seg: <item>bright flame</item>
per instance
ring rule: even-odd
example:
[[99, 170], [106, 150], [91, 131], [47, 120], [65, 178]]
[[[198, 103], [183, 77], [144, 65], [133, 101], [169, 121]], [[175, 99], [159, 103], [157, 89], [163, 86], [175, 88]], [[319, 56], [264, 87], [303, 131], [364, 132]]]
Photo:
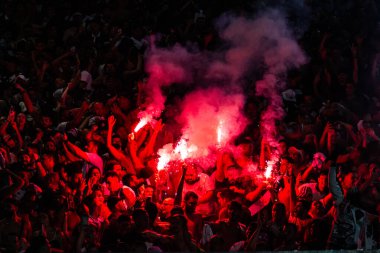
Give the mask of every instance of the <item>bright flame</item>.
[[188, 152], [187, 144], [186, 140], [182, 138], [178, 143], [175, 149], [174, 150], [175, 153], [179, 153], [182, 160], [185, 160], [188, 156], [189, 150]]
[[171, 152], [168, 150], [163, 148], [158, 151], [159, 156], [157, 166], [157, 170], [159, 171], [163, 170], [170, 161], [172, 157], [171, 156]]
[[157, 153], [159, 156], [157, 166], [157, 170], [159, 171], [164, 170], [167, 165], [170, 161], [177, 160], [181, 160], [183, 161], [193, 155], [198, 151], [198, 147], [195, 145], [189, 145], [185, 138], [181, 138], [178, 142], [174, 150], [173, 149], [173, 145], [172, 143], [166, 144], [163, 148], [159, 149]]
[[217, 141], [219, 145], [221, 144], [223, 133], [222, 124], [223, 126], [223, 121], [219, 121], [219, 123], [217, 129]]
[[150, 119], [149, 117], [145, 117], [141, 118], [139, 123], [136, 126], [134, 130], [135, 134], [136, 133], [148, 123]]
[[268, 179], [272, 176], [273, 164], [275, 163], [272, 161], [268, 161], [267, 164], [264, 174], [265, 178]]

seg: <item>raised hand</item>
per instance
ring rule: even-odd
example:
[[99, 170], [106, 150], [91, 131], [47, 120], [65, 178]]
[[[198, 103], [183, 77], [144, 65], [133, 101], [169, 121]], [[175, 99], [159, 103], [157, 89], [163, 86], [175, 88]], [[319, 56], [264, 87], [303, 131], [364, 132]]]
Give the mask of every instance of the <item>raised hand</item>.
[[82, 178], [79, 186], [79, 191], [82, 192], [83, 192], [86, 187], [86, 182], [84, 178]]
[[114, 125], [116, 124], [116, 120], [114, 116], [112, 115], [108, 117], [108, 125], [109, 129], [113, 129]]
[[130, 142], [134, 142], [135, 140], [135, 135], [133, 132], [129, 134], [128, 137], [128, 141]]
[[8, 117], [8, 121], [12, 123], [13, 121], [14, 123], [16, 113], [15, 112], [13, 108], [12, 107], [9, 111]]

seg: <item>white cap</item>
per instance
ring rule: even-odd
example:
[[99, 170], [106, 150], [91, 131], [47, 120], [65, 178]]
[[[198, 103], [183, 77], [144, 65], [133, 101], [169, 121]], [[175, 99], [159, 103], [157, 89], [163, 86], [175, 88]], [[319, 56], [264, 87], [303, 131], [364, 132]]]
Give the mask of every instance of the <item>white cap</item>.
[[282, 91], [282, 96], [285, 101], [296, 102], [296, 94], [294, 90], [290, 89], [287, 90], [283, 92]]

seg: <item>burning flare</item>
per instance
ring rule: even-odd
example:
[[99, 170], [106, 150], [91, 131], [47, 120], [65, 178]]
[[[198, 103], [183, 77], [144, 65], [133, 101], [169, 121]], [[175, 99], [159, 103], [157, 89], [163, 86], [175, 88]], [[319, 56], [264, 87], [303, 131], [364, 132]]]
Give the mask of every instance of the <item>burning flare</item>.
[[149, 122], [151, 121], [152, 117], [146, 116], [147, 117], [142, 117], [139, 122], [136, 126], [134, 130], [134, 133], [136, 133], [142, 128]]
[[219, 123], [217, 129], [217, 141], [218, 145], [220, 145], [222, 140], [223, 134], [223, 121], [219, 121]]
[[186, 140], [182, 138], [178, 143], [175, 149], [174, 148], [174, 152], [179, 154], [182, 160], [184, 160], [188, 157], [189, 153]]
[[157, 170], [159, 171], [164, 170], [167, 165], [170, 161], [179, 160], [185, 161], [188, 158], [194, 157], [198, 149], [199, 148], [195, 145], [189, 145], [186, 139], [182, 138], [178, 141], [178, 142], [174, 150], [173, 151], [173, 147], [172, 143], [167, 144], [162, 148], [158, 151], [159, 158], [158, 159]]
[[157, 165], [157, 170], [160, 171], [164, 169], [165, 169], [166, 165], [171, 161], [172, 157], [171, 155], [172, 151], [171, 152], [172, 148], [170, 144], [169, 143], [170, 147], [166, 147], [166, 146], [158, 151], [159, 157]]
[[271, 178], [272, 177], [272, 173], [274, 162], [275, 161], [268, 161], [267, 164], [264, 174], [264, 175], [267, 180]]

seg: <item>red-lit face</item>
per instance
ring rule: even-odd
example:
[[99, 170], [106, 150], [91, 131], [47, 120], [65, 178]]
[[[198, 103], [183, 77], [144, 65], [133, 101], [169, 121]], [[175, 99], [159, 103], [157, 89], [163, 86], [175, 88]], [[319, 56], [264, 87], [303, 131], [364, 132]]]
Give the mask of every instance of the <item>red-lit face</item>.
[[5, 135], [3, 138], [4, 141], [8, 147], [12, 149], [12, 148], [16, 147], [16, 143], [10, 135]]
[[145, 189], [144, 194], [146, 198], [150, 198], [148, 197], [152, 198], [153, 196], [154, 191], [153, 188], [149, 187], [148, 187], [146, 188]]
[[323, 192], [324, 191], [327, 189], [328, 185], [328, 176], [326, 175], [320, 175], [318, 178], [318, 185], [319, 191]]
[[42, 119], [42, 127], [46, 129], [51, 127], [53, 124], [52, 120], [51, 118], [47, 116], [43, 116]]
[[161, 207], [161, 211], [164, 216], [169, 216], [170, 212], [174, 206], [174, 199], [170, 198], [166, 198], [162, 203]]
[[240, 177], [241, 173], [241, 171], [239, 169], [235, 168], [228, 168], [225, 173], [225, 177], [226, 177], [228, 181], [233, 181]]
[[112, 145], [117, 149], [121, 149], [122, 147], [122, 142], [120, 137], [116, 137], [112, 138]]
[[190, 197], [185, 203], [185, 210], [189, 213], [194, 213], [196, 209], [198, 202], [198, 198]]
[[19, 125], [24, 125], [26, 122], [26, 118], [25, 114], [21, 113], [20, 112], [17, 116], [17, 119], [16, 120]]
[[25, 154], [23, 154], [22, 157], [22, 161], [23, 165], [29, 165], [31, 161], [31, 159], [29, 155]]
[[105, 109], [103, 104], [99, 102], [98, 102], [96, 103], [95, 103], [93, 108], [94, 112], [97, 116], [101, 116], [105, 114], [104, 113]]
[[115, 164], [114, 166], [113, 164], [112, 170], [120, 176], [118, 177], [122, 177], [123, 176], [123, 172], [122, 167], [120, 164]]
[[188, 166], [185, 176], [185, 182], [188, 184], [194, 184], [197, 180], [198, 176], [198, 172], [197, 169], [190, 165], [191, 166]]
[[55, 163], [54, 157], [50, 155], [44, 154], [42, 157], [42, 163], [44, 167], [50, 171], [52, 171], [54, 169]]
[[356, 179], [356, 174], [351, 172], [344, 176], [344, 178], [342, 184], [343, 189], [348, 190], [353, 187], [354, 187], [355, 183], [357, 178]]
[[93, 203], [95, 206], [101, 206], [104, 202], [104, 197], [102, 192], [98, 190], [97, 190], [93, 192], [94, 196]]
[[98, 148], [95, 142], [91, 141], [89, 141], [87, 146], [86, 147], [88, 152], [93, 153], [97, 153], [97, 148]]
[[94, 178], [95, 182], [98, 182], [100, 180], [101, 176], [100, 170], [97, 168], [96, 168], [92, 170], [92, 172], [90, 176], [90, 178]]
[[108, 188], [111, 192], [116, 192], [120, 187], [120, 183], [118, 177], [114, 176], [111, 176], [106, 179], [106, 183]]
[[47, 143], [46, 141], [46, 146], [45, 146], [47, 151], [55, 152], [56, 150], [56, 146], [54, 142], [52, 141], [48, 141]]

